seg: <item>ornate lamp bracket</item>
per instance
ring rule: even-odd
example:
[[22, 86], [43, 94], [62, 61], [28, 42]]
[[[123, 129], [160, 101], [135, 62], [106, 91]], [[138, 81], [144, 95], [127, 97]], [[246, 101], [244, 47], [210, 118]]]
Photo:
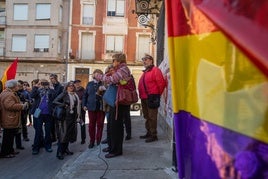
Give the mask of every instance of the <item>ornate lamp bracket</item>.
[[151, 39], [152, 43], [155, 43], [156, 41], [156, 36], [157, 32], [156, 25], [157, 18], [159, 17], [160, 11], [162, 4], [163, 0], [135, 0], [136, 8], [136, 9], [131, 12], [138, 14], [137, 15], [138, 23], [145, 27], [147, 27], [151, 28], [152, 32], [151, 35]]

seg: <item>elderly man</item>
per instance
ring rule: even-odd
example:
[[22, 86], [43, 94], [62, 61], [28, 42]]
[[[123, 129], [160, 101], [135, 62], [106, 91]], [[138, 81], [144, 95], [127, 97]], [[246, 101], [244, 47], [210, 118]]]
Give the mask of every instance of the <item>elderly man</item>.
[[[161, 71], [158, 67], [154, 65], [154, 60], [152, 56], [148, 54], [145, 54], [145, 55], [142, 59], [144, 67], [143, 73], [139, 81], [138, 88], [142, 106], [142, 110], [146, 123], [145, 121], [146, 134], [142, 136], [139, 137], [142, 139], [146, 139], [145, 142], [147, 143], [151, 142], [156, 141], [158, 140], [157, 133], [157, 122], [158, 108], [160, 104], [160, 97], [164, 90], [166, 86], [166, 82], [163, 75]], [[158, 103], [151, 103], [151, 101], [155, 101]]]
[[18, 132], [19, 124], [20, 126], [20, 121], [21, 111], [28, 108], [28, 103], [26, 103], [22, 104], [16, 92], [18, 89], [18, 81], [16, 80], [10, 80], [5, 83], [5, 85], [6, 89], [0, 94], [0, 98], [1, 120], [0, 122], [3, 129], [3, 136], [1, 150], [0, 157], [5, 158], [12, 158], [15, 156], [13, 147], [15, 134]]

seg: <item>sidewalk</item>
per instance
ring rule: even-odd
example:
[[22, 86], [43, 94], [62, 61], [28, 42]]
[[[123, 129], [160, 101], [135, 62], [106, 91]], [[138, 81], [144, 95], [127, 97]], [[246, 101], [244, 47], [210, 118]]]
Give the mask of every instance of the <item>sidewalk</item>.
[[[123, 155], [113, 158], [107, 159], [103, 156], [106, 154], [102, 152], [102, 149], [106, 147], [106, 144], [102, 144], [91, 149], [86, 150], [73, 161], [68, 161], [60, 170], [54, 178], [57, 179], [67, 179], [71, 178], [84, 179], [121, 179], [176, 179], [178, 175], [171, 170], [172, 166], [172, 150], [171, 143], [163, 133], [159, 126], [158, 129], [158, 141], [150, 143], [145, 143], [143, 139], [139, 139], [139, 135], [145, 135], [144, 120], [141, 116], [132, 116], [132, 139], [123, 143]], [[105, 130], [104, 134], [106, 134]]]

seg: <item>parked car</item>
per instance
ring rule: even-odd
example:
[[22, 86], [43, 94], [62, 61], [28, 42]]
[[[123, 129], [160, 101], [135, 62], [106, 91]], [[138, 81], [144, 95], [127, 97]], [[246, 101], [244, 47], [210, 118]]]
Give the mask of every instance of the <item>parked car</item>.
[[130, 107], [131, 111], [137, 111], [141, 110], [141, 104], [138, 100], [138, 102], [131, 105]]

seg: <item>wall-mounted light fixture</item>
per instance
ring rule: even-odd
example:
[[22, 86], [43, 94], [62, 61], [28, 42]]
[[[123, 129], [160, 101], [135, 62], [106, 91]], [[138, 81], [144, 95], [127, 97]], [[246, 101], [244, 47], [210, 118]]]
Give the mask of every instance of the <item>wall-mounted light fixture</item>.
[[156, 30], [157, 32], [156, 25], [156, 18], [159, 17], [160, 11], [162, 4], [163, 0], [135, 0], [136, 9], [132, 11], [134, 12], [132, 13], [136, 13], [138, 17], [137, 16], [138, 20], [139, 24], [140, 24], [145, 27], [148, 27], [152, 29], [151, 40], [154, 44], [156, 40]]

